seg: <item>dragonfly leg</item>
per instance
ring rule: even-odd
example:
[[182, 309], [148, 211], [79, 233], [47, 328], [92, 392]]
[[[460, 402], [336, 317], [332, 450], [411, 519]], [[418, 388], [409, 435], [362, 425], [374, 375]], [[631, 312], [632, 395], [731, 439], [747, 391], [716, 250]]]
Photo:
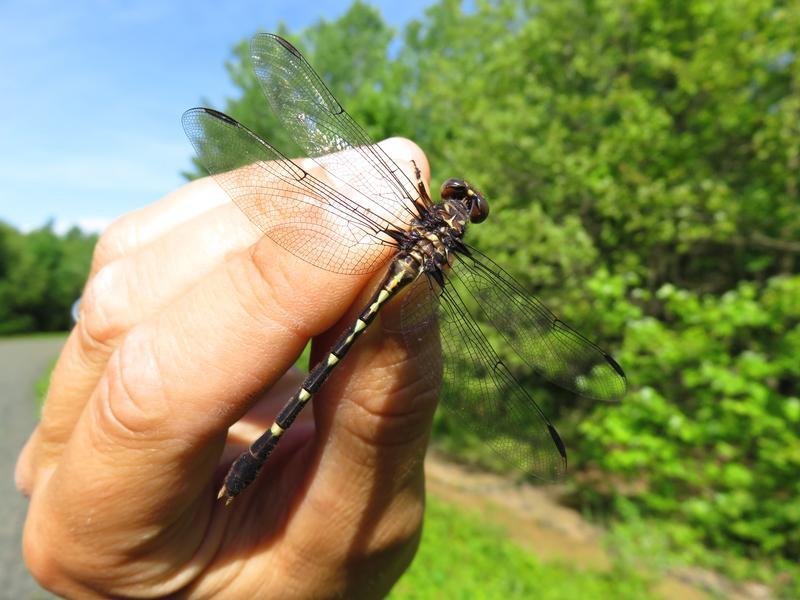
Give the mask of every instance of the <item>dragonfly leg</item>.
[[419, 193], [422, 200], [425, 206], [430, 206], [433, 202], [429, 195], [422, 179], [421, 171], [418, 167], [415, 161], [412, 158], [411, 163], [414, 168], [415, 176]]

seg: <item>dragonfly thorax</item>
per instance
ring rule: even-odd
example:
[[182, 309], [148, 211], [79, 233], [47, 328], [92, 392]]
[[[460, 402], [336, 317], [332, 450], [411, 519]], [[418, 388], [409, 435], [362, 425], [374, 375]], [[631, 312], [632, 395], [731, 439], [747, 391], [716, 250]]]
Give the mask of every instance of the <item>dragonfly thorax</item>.
[[462, 240], [468, 225], [471, 221], [469, 212], [470, 205], [460, 198], [443, 198], [443, 202], [428, 207], [420, 218], [413, 221], [409, 230], [400, 242], [401, 254], [409, 259], [417, 273], [425, 273], [441, 284], [444, 285], [444, 273], [451, 264], [453, 253], [468, 252]]
[[442, 199], [440, 203], [428, 206], [418, 219], [413, 219], [409, 232], [396, 238], [402, 251], [413, 259], [421, 270], [441, 280], [441, 270], [451, 263], [451, 254], [467, 251], [462, 239], [469, 223], [479, 223], [487, 218], [489, 211], [488, 204], [481, 193], [465, 181], [451, 178], [443, 183], [440, 193]]

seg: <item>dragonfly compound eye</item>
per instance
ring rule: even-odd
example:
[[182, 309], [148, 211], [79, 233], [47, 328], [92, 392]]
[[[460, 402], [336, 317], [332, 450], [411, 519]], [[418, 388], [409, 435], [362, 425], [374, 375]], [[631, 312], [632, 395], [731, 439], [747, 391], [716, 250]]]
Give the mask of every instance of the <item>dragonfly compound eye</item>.
[[486, 220], [489, 214], [489, 206], [487, 201], [480, 193], [470, 187], [467, 192], [467, 196], [471, 203], [469, 204], [470, 220], [473, 223], [480, 223]]
[[467, 196], [469, 189], [468, 184], [462, 180], [452, 178], [447, 180], [442, 184], [440, 192], [442, 199], [447, 200], [459, 200], [463, 199]]

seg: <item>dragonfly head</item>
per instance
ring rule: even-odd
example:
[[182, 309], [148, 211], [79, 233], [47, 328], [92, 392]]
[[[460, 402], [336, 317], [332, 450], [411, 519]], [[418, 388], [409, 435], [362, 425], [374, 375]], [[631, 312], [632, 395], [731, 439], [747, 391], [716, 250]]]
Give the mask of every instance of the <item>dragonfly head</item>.
[[471, 223], [481, 223], [488, 217], [489, 211], [489, 207], [488, 203], [484, 197], [479, 191], [463, 180], [451, 178], [445, 181], [442, 185], [440, 193], [442, 199], [460, 203], [466, 211], [469, 217]]

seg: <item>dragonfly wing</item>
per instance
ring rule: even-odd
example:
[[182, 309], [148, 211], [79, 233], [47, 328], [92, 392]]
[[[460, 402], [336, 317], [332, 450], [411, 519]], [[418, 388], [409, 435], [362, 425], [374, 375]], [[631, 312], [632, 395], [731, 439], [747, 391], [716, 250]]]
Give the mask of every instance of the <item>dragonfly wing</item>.
[[319, 76], [296, 48], [283, 38], [273, 34], [261, 33], [253, 37], [251, 44], [251, 57], [256, 75], [269, 102], [279, 120], [301, 148], [331, 174], [349, 188], [346, 193], [355, 199], [362, 196], [378, 203], [378, 216], [394, 223], [407, 224], [418, 215], [415, 205], [420, 200], [417, 186], [380, 146], [374, 144], [368, 135], [338, 102]]
[[588, 398], [603, 401], [616, 401], [625, 394], [627, 382], [624, 372], [611, 355], [560, 320], [538, 299], [524, 290], [522, 286], [498, 265], [474, 248], [470, 248], [472, 256], [459, 257], [452, 270], [451, 277], [459, 280], [475, 302], [482, 317], [494, 326], [508, 344], [538, 375], [563, 388]]
[[389, 224], [285, 157], [277, 150], [246, 127], [225, 114], [206, 108], [194, 108], [183, 114], [182, 121], [184, 129], [203, 165], [249, 219], [277, 243], [303, 260], [329, 271], [348, 274], [372, 272], [382, 265], [392, 247], [391, 239], [380, 234]]
[[[556, 430], [533, 399], [514, 377], [470, 314], [463, 298], [463, 289], [448, 284], [441, 291], [433, 281], [429, 287], [419, 285], [405, 301], [401, 310], [406, 343], [417, 346], [428, 341], [429, 330], [438, 320], [440, 347], [429, 344], [419, 350], [424, 353], [429, 377], [441, 384], [442, 409], [478, 435], [499, 457], [516, 468], [541, 480], [552, 481], [562, 477], [566, 469], [566, 450]], [[419, 296], [426, 291], [429, 297], [421, 302]]]

